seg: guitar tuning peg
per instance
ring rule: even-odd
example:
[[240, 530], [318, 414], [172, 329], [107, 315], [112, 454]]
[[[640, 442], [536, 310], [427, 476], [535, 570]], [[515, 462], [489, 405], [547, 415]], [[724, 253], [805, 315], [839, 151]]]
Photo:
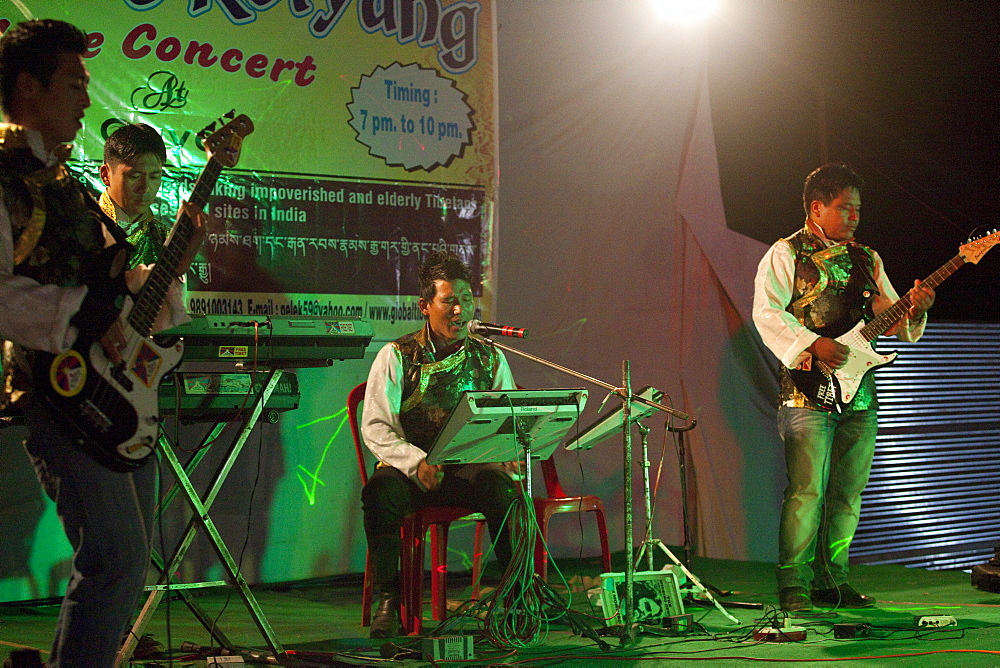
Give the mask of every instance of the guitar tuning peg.
[[224, 118], [231, 120], [235, 119], [235, 109], [231, 109], [230, 111], [225, 114], [224, 113]]

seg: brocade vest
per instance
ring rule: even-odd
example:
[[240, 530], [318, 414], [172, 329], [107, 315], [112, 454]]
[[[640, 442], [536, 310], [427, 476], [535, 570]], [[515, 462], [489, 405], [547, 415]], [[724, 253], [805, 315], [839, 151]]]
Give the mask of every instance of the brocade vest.
[[[14, 245], [14, 274], [31, 278], [41, 284], [74, 287], [82, 285], [89, 265], [105, 246], [105, 240], [101, 224], [104, 216], [96, 202], [79, 181], [71, 175], [62, 163], [47, 167], [33, 154], [22, 127], [0, 123], [0, 197], [9, 214]], [[6, 408], [31, 389], [30, 365], [31, 351], [5, 341], [3, 347], [3, 390], [0, 394], [0, 408]], [[105, 224], [114, 237], [122, 242], [125, 235], [108, 219]], [[60, 157], [69, 155], [68, 145]]]
[[461, 348], [439, 361], [435, 361], [426, 326], [419, 331], [396, 340], [392, 344], [403, 366], [403, 387], [400, 414], [400, 419], [407, 441], [427, 451], [457, 404], [462, 392], [468, 390], [489, 390], [493, 388], [493, 380], [500, 363], [499, 353], [487, 344], [467, 337]]
[[123, 221], [118, 219], [116, 206], [106, 190], [100, 196], [99, 203], [103, 212], [120, 226], [126, 235], [126, 240], [134, 247], [129, 263], [129, 268], [133, 268], [139, 264], [153, 264], [163, 255], [165, 240], [170, 230], [168, 226], [155, 218], [150, 211], [145, 212], [132, 222]]
[[[786, 239], [795, 253], [795, 271], [791, 302], [786, 309], [806, 328], [825, 337], [835, 338], [849, 331], [862, 319], [868, 322], [873, 316], [871, 302], [877, 291], [874, 281], [874, 255], [870, 249], [854, 242], [837, 244], [828, 247], [806, 227]], [[782, 364], [780, 375], [780, 404], [819, 410], [817, 406], [796, 388], [787, 370]], [[856, 396], [846, 410], [852, 411], [877, 408], [874, 374], [866, 374]]]

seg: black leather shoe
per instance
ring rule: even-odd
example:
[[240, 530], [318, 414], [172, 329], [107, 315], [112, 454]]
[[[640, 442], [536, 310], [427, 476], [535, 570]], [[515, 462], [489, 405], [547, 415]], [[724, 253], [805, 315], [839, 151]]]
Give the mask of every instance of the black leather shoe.
[[805, 588], [797, 586], [783, 588], [779, 592], [779, 606], [782, 611], [791, 612], [812, 612], [813, 606]]
[[384, 591], [379, 594], [378, 604], [371, 621], [370, 638], [377, 639], [393, 638], [399, 636], [402, 631], [402, 626], [400, 612], [400, 601], [398, 592], [392, 591]]
[[859, 593], [848, 582], [833, 588], [818, 590], [814, 590], [811, 595], [811, 600], [814, 605], [824, 607], [831, 607], [848, 609], [873, 608], [877, 603], [876, 599]]

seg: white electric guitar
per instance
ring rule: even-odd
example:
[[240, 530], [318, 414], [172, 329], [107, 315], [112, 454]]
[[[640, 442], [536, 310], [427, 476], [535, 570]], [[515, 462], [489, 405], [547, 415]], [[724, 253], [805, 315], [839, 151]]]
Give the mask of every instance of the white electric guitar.
[[161, 379], [180, 363], [184, 344], [179, 340], [163, 346], [151, 336], [152, 325], [165, 302], [170, 285], [186, 269], [205, 235], [197, 215], [205, 206], [222, 168], [236, 166], [243, 138], [254, 130], [253, 123], [245, 114], [234, 118], [230, 111], [231, 120], [218, 130], [211, 126], [200, 133], [208, 155], [208, 160], [187, 202], [183, 204], [160, 257], [136, 298], [126, 297], [117, 319], [103, 332], [81, 332], [72, 348], [56, 355], [37, 352], [34, 361], [35, 379], [49, 379], [42, 393], [53, 414], [73, 429], [80, 444], [87, 446], [106, 464], [126, 470], [138, 466], [152, 451], [158, 437], [159, 423], [158, 393]]
[[[847, 363], [841, 368], [834, 370], [821, 362], [810, 363], [803, 368], [788, 370], [797, 388], [818, 406], [827, 410], [842, 412], [855, 397], [865, 374], [893, 361], [899, 353], [880, 354], [873, 349], [871, 343], [905, 316], [911, 306], [909, 296], [905, 295], [891, 306], [869, 322], [859, 321], [851, 330], [835, 339], [850, 349]], [[992, 247], [1000, 242], [1000, 230], [962, 245], [955, 257], [925, 279], [923, 285], [934, 289], [966, 263], [977, 263]]]

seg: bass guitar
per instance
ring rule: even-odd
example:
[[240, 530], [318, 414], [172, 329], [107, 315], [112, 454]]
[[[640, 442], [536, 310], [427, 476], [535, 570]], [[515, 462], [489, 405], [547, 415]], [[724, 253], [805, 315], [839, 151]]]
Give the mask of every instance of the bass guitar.
[[[797, 388], [819, 407], [831, 411], [842, 412], [854, 398], [866, 374], [895, 360], [899, 353], [881, 354], [873, 349], [871, 343], [905, 316], [911, 306], [909, 296], [905, 295], [869, 322], [859, 321], [851, 330], [834, 339], [849, 348], [848, 360], [844, 366], [838, 369], [833, 369], [821, 362], [812, 360], [798, 369], [789, 370], [790, 375]], [[1000, 241], [1000, 230], [960, 246], [958, 254], [924, 280], [923, 285], [934, 289], [966, 263], [978, 263], [982, 256]]]
[[93, 333], [81, 331], [73, 347], [59, 354], [36, 353], [34, 365], [35, 379], [48, 379], [41, 393], [54, 414], [72, 429], [81, 445], [88, 447], [105, 463], [123, 470], [135, 468], [150, 454], [157, 440], [159, 427], [158, 395], [161, 379], [179, 364], [183, 353], [182, 340], [161, 346], [151, 335], [155, 320], [165, 302], [170, 285], [183, 274], [198, 250], [206, 232], [198, 215], [204, 208], [222, 169], [234, 167], [239, 159], [243, 139], [255, 129], [249, 117], [231, 112], [225, 117], [231, 119], [216, 131], [214, 123], [200, 133], [208, 158], [188, 200], [184, 203], [166, 240], [164, 250], [135, 299], [125, 295], [118, 317], [102, 332]]

